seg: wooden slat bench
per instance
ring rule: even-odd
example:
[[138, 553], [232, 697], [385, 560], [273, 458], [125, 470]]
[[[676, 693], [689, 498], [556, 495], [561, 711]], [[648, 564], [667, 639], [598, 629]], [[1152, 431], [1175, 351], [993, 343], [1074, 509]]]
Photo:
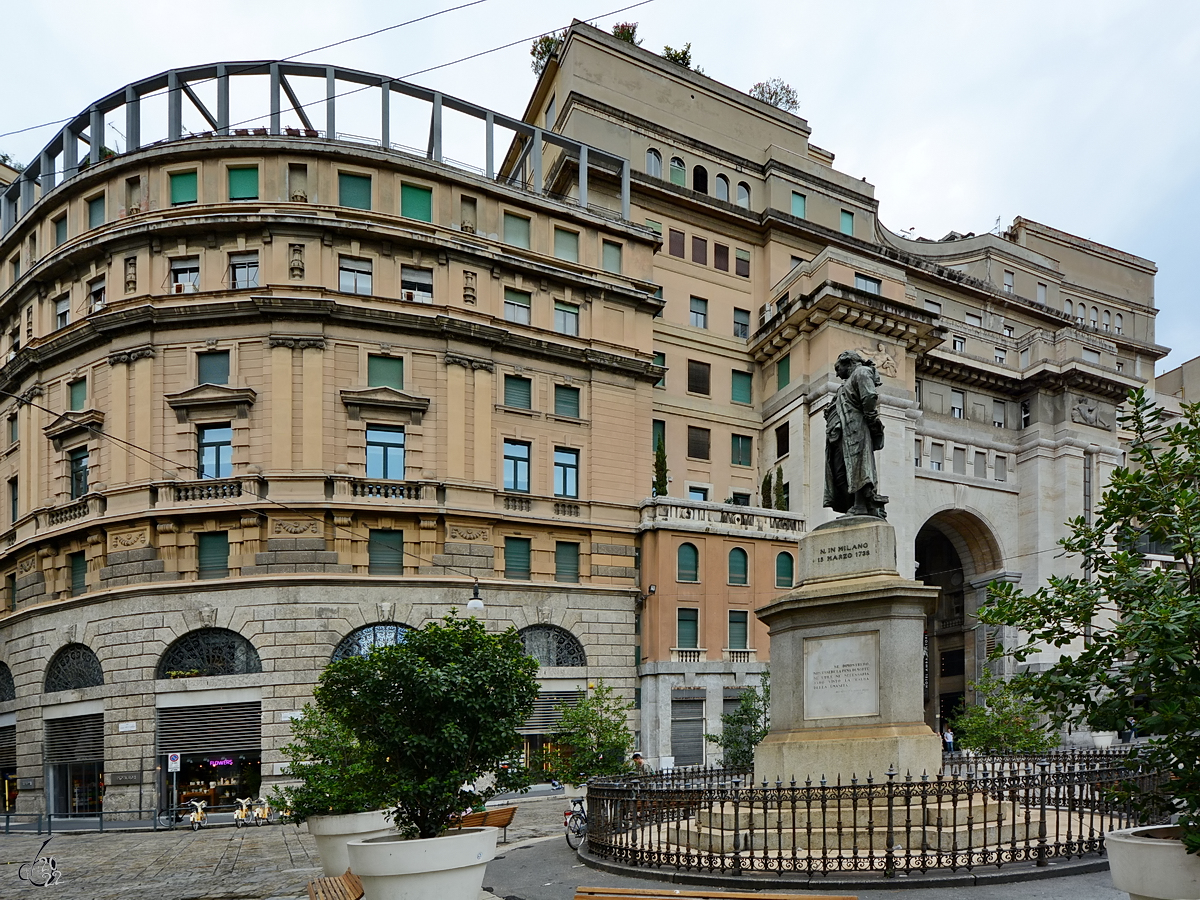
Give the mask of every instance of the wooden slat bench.
[[517, 809], [515, 805], [487, 809], [480, 812], [474, 812], [453, 818], [451, 824], [452, 828], [498, 827], [503, 830], [503, 842], [507, 843], [507, 828], [512, 822]]
[[718, 890], [696, 891], [676, 890], [672, 888], [654, 889], [627, 889], [612, 887], [589, 887], [579, 886], [577, 890], [574, 900], [682, 900], [745, 900], [857, 900], [857, 896], [849, 895], [838, 896], [823, 894], [772, 893], [748, 892], [726, 892]]
[[308, 884], [308, 893], [311, 900], [360, 900], [364, 895], [364, 890], [360, 879], [348, 869], [342, 876], [324, 877], [312, 880]]

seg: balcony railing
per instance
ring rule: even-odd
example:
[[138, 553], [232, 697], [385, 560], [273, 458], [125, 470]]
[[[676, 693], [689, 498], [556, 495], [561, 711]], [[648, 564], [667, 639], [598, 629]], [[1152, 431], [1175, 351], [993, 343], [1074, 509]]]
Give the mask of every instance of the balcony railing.
[[85, 498], [73, 502], [68, 505], [51, 509], [47, 515], [47, 521], [50, 526], [55, 526], [84, 518], [90, 513], [89, 499]]
[[741, 664], [752, 663], [756, 661], [756, 649], [725, 649], [722, 651], [723, 661], [730, 663]]
[[214, 500], [236, 499], [243, 496], [243, 485], [241, 479], [206, 479], [198, 481], [174, 485], [174, 499], [176, 503]]
[[707, 651], [704, 649], [693, 649], [671, 648], [671, 662], [693, 663], [705, 661]]
[[356, 479], [350, 482], [351, 496], [357, 498], [369, 498], [399, 500], [414, 500], [418, 501], [424, 498], [424, 487], [423, 483], [360, 480]]
[[666, 497], [659, 497], [642, 502], [640, 530], [648, 530], [656, 528], [673, 528], [727, 533], [740, 536], [748, 533], [780, 539], [795, 539], [805, 532], [805, 520], [802, 515], [786, 511], [736, 505], [687, 501]]

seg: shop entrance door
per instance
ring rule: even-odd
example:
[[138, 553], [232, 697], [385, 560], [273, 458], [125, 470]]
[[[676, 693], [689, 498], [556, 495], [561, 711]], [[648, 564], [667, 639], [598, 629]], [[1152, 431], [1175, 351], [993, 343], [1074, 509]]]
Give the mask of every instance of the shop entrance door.
[[[156, 737], [162, 775], [160, 786], [163, 808], [177, 807], [192, 800], [205, 800], [210, 810], [231, 811], [236, 807], [236, 798], [257, 798], [261, 791], [261, 742], [262, 710], [260, 701], [162, 708], [157, 709]], [[180, 772], [174, 777], [167, 773], [167, 753], [181, 753]]]
[[53, 808], [56, 815], [82, 816], [95, 815], [102, 811], [103, 786], [103, 761], [89, 761], [68, 763], [56, 765], [53, 770]]
[[94, 815], [100, 812], [103, 804], [104, 732], [103, 713], [89, 715], [46, 719], [45, 724], [45, 759], [48, 781], [49, 812], [54, 815]]

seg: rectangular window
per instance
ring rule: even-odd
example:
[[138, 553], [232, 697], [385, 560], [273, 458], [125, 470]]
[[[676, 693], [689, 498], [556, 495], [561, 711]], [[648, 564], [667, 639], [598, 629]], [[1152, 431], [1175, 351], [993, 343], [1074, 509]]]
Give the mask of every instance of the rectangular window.
[[55, 246], [59, 246], [66, 242], [68, 238], [68, 223], [67, 216], [65, 215], [53, 221], [55, 237]]
[[556, 122], [556, 99], [553, 94], [548, 103], [545, 111], [544, 126], [547, 130], [552, 130]]
[[193, 293], [199, 291], [200, 264], [198, 255], [171, 259], [170, 263], [171, 293]]
[[432, 304], [434, 297], [433, 270], [405, 265], [401, 265], [401, 294], [404, 301]]
[[[666, 360], [665, 353], [655, 352], [653, 358], [653, 362], [655, 366], [666, 368]], [[663, 374], [654, 387], [665, 388], [666, 384], [667, 374], [665, 370]]]
[[753, 466], [752, 447], [753, 441], [751, 436], [735, 434], [733, 434], [731, 445], [731, 464], [739, 466]]
[[750, 278], [750, 255], [749, 251], [738, 249], [735, 254], [735, 273], [737, 276]]
[[554, 409], [555, 415], [574, 418], [580, 418], [580, 388], [566, 385], [554, 385]]
[[1031, 424], [1031, 404], [1030, 400], [1026, 399], [1020, 402], [1020, 408], [1021, 428], [1028, 428]]
[[917, 438], [914, 442], [914, 466], [920, 468], [922, 464], [922, 453], [923, 451], [921, 438]]
[[691, 486], [688, 489], [688, 498], [690, 501], [703, 502], [708, 502], [710, 498], [709, 493], [709, 487]]
[[806, 217], [806, 195], [793, 191], [791, 194], [791, 214], [795, 217], [802, 219]]
[[711, 364], [693, 360], [688, 360], [688, 393], [707, 395], [711, 394]]
[[1024, 348], [1020, 351], [1019, 358], [1019, 364], [1021, 368], [1027, 368], [1030, 364], [1030, 348]]
[[965, 414], [965, 392], [957, 391], [951, 390], [951, 414], [953, 418], [963, 419]]
[[531, 294], [507, 288], [504, 293], [504, 320], [529, 326], [531, 319]]
[[196, 171], [169, 174], [170, 186], [170, 198], [172, 206], [195, 204], [198, 200], [198, 175]]
[[532, 409], [532, 381], [528, 378], [512, 375], [504, 375], [504, 406], [525, 409]]
[[258, 251], [253, 252], [230, 254], [229, 260], [230, 276], [230, 288], [235, 289], [250, 289], [259, 287], [259, 258]]
[[503, 464], [504, 490], [529, 493], [530, 489], [530, 444], [522, 442], [505, 440], [503, 446]]
[[743, 650], [748, 648], [748, 611], [732, 611], [728, 612], [728, 622], [729, 628], [727, 649], [736, 650]]
[[787, 386], [790, 382], [790, 353], [780, 358], [776, 364], [777, 390], [781, 390]]
[[1047, 285], [1043, 283], [1038, 283], [1036, 290], [1036, 301], [1041, 304], [1045, 304], [1047, 301]]
[[203, 533], [197, 535], [197, 547], [198, 579], [222, 578], [229, 576], [229, 550], [228, 531]]
[[1014, 272], [1005, 270], [1003, 273], [1003, 290], [1007, 293], [1013, 293], [1014, 291], [1015, 277]]
[[776, 458], [780, 458], [786, 455], [790, 452], [790, 430], [787, 422], [776, 427], [774, 431], [776, 446]]
[[854, 232], [854, 223], [855, 217], [853, 211], [842, 210], [840, 216], [840, 229], [842, 234], [853, 236]]
[[106, 280], [103, 276], [92, 281], [88, 285], [88, 307], [91, 312], [95, 312], [103, 309], [106, 304]]
[[394, 426], [368, 425], [366, 429], [366, 477], [371, 479], [392, 480], [403, 480], [405, 476], [405, 432], [403, 427]]
[[202, 479], [229, 478], [232, 474], [232, 428], [230, 423], [199, 425], [197, 430], [198, 448], [198, 477]]
[[370, 176], [338, 172], [339, 206], [368, 210], [372, 209], [372, 180]]
[[681, 259], [685, 257], [684, 242], [685, 237], [683, 232], [673, 229], [668, 229], [668, 254]]
[[19, 518], [19, 483], [18, 479], [14, 477], [8, 481], [9, 491], [10, 519], [10, 524], [15, 524]]
[[375, 355], [367, 355], [367, 377], [368, 387], [389, 387], [398, 390], [404, 390], [404, 358]]
[[87, 397], [87, 383], [86, 379], [80, 379], [70, 383], [68, 387], [69, 403], [69, 410], [74, 411], [82, 410], [86, 407]]
[[993, 400], [993, 423], [994, 427], [1002, 428], [1006, 427], [1006, 404], [1000, 400]]
[[197, 384], [225, 385], [229, 384], [230, 368], [230, 351], [215, 351], [197, 353]]
[[751, 496], [749, 493], [733, 491], [731, 494], [730, 500], [728, 501], [731, 505], [748, 507], [751, 503]]
[[366, 295], [370, 295], [372, 291], [372, 277], [373, 269], [372, 260], [339, 255], [339, 290], [346, 293]]
[[571, 498], [577, 498], [579, 494], [579, 450], [555, 448], [554, 455], [554, 488], [555, 496]]
[[957, 352], [965, 352], [965, 338], [960, 336], [952, 336], [952, 349]]
[[930, 450], [930, 469], [936, 471], [942, 471], [944, 463], [944, 445], [939, 443], [932, 443]]
[[692, 262], [698, 264], [707, 265], [707, 242], [704, 238], [697, 236], [693, 236], [692, 241]]
[[1100, 364], [1100, 355], [1099, 351], [1088, 348], [1082, 348], [1082, 361], [1095, 364]]
[[688, 450], [687, 454], [689, 458], [705, 460], [710, 459], [710, 447], [711, 433], [709, 429], [692, 426], [688, 426]]
[[104, 225], [106, 218], [105, 199], [103, 195], [91, 199], [87, 201], [88, 211], [88, 228], [94, 228]]
[[924, 300], [924, 307], [925, 311], [937, 315], [941, 315], [942, 309], [941, 303], [930, 300]]
[[259, 199], [259, 191], [258, 166], [247, 166], [245, 167], [232, 167], [228, 169], [228, 191], [230, 201]]
[[662, 223], [654, 220], [646, 219], [645, 222], [646, 227], [653, 232], [661, 237], [663, 232], [662, 227]]
[[1011, 338], [1015, 336], [1015, 327], [1010, 325], [1004, 325], [1002, 329], [1004, 335]]
[[69, 486], [71, 499], [77, 499], [88, 493], [89, 479], [89, 450], [84, 447], [73, 450], [68, 453], [69, 476], [70, 482]]
[[8, 445], [11, 446], [19, 441], [19, 419], [17, 414], [13, 413], [8, 419]]
[[504, 242], [510, 245], [527, 249], [531, 247], [530, 228], [530, 219], [506, 212], [503, 215], [503, 224]]
[[733, 313], [733, 335], [737, 338], [748, 339], [750, 335], [750, 311], [745, 309], [738, 308], [734, 308]]
[[554, 330], [558, 333], [573, 336], [579, 336], [579, 307], [573, 304], [556, 301], [554, 313]]
[[979, 328], [982, 328], [982, 319], [981, 315], [972, 313], [966, 313], [964, 316], [964, 320], [966, 324]]
[[714, 242], [713, 252], [714, 262], [714, 268], [720, 271], [729, 272], [729, 246]]
[[692, 327], [703, 328], [707, 328], [708, 316], [708, 300], [695, 297], [690, 297], [690, 323]]
[[401, 187], [401, 216], [425, 222], [432, 222], [432, 191], [430, 187], [404, 183]]
[[579, 259], [579, 233], [555, 227], [554, 232], [554, 256], [559, 259], [577, 263]]
[[966, 475], [966, 452], [965, 448], [955, 447], [952, 452], [952, 462], [954, 474]]
[[994, 358], [997, 364], [1006, 364], [1007, 360], [1007, 350], [1003, 348], [995, 348]]
[[55, 300], [55, 326], [57, 330], [66, 327], [70, 322], [70, 303], [69, 296], [65, 296]]
[[380, 529], [370, 529], [368, 533], [368, 575], [404, 575], [404, 546], [402, 530]]
[[1007, 456], [997, 455], [994, 466], [994, 478], [996, 481], [1003, 482], [1007, 480]]
[[602, 242], [602, 269], [607, 272], [617, 274], [622, 273], [622, 245], [618, 243], [606, 240]]
[[698, 616], [699, 610], [694, 608], [680, 608], [677, 612], [677, 649], [698, 649]]
[[731, 396], [732, 402], [749, 404], [752, 403], [752, 391], [753, 377], [751, 373], [734, 370], [732, 373]]
[[979, 478], [986, 478], [986, 453], [977, 451], [974, 455], [973, 470], [974, 477]]
[[856, 273], [855, 278], [855, 285], [856, 289], [868, 293], [878, 295], [881, 293], [881, 280]]
[[665, 447], [665, 421], [661, 420], [652, 420], [652, 449], [656, 450], [661, 443]]
[[86, 592], [86, 554], [82, 551], [68, 554], [68, 559], [70, 571], [71, 586], [70, 590], [71, 596], [77, 596]]
[[579, 583], [579, 553], [580, 547], [579, 543], [559, 541], [555, 546], [555, 581], [563, 583]]
[[505, 537], [505, 578], [519, 580], [531, 580], [531, 538]]

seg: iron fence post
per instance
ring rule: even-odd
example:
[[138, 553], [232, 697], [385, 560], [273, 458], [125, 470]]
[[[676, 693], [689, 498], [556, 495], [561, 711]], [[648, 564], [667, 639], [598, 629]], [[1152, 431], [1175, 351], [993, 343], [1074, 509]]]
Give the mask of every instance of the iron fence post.
[[1047, 867], [1047, 839], [1046, 806], [1048, 783], [1047, 785], [1049, 760], [1039, 760], [1037, 764], [1040, 770], [1039, 777], [1039, 823], [1037, 857], [1036, 867]]
[[894, 806], [894, 779], [897, 773], [893, 765], [889, 765], [886, 775], [888, 780], [887, 785], [887, 821], [885, 867], [885, 875], [892, 878], [895, 874], [895, 861]]

